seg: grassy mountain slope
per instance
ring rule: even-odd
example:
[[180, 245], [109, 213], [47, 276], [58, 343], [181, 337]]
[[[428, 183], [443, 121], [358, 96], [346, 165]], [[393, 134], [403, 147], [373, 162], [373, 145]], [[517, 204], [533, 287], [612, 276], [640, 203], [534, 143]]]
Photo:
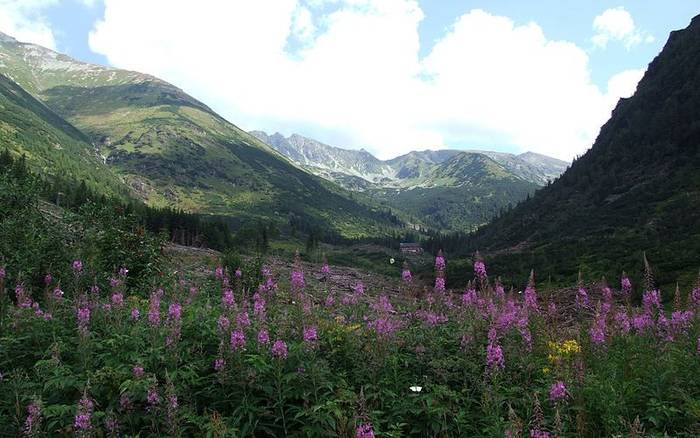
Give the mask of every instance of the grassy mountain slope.
[[78, 181], [85, 181], [87, 186], [102, 193], [123, 197], [128, 196], [128, 190], [119, 178], [107, 169], [97, 151], [90, 143], [88, 138], [81, 132], [33, 97], [18, 85], [5, 76], [0, 75], [0, 149], [7, 149], [16, 155], [25, 155], [30, 166], [37, 171], [45, 175], [52, 175]]
[[[525, 198], [539, 186], [531, 182], [521, 179], [484, 154], [460, 152], [435, 167], [417, 161], [409, 178], [407, 170], [407, 184], [413, 187], [398, 189], [377, 189], [372, 192], [374, 196], [389, 205], [401, 209], [426, 224], [446, 230], [469, 230], [485, 224], [500, 211]], [[404, 169], [409, 169], [409, 162], [404, 164]]]
[[538, 187], [559, 175], [566, 167], [566, 163], [552, 158], [530, 153], [520, 155], [483, 151], [438, 150], [414, 151], [383, 162], [364, 150], [351, 150], [334, 147], [296, 134], [286, 137], [278, 133], [271, 135], [253, 130], [252, 134], [275, 149], [306, 170], [351, 190], [361, 192], [378, 201], [392, 210], [399, 211], [413, 224], [440, 230], [472, 230], [484, 224], [499, 212], [524, 199]]
[[524, 272], [532, 266], [540, 270], [540, 277], [551, 274], [562, 278], [573, 279], [578, 269], [617, 276], [623, 269], [633, 270], [640, 265], [642, 250], [665, 276], [661, 281], [674, 281], [680, 272], [692, 276], [700, 264], [700, 124], [700, 16], [694, 18], [687, 29], [673, 32], [663, 50], [649, 66], [634, 95], [628, 99], [621, 99], [608, 122], [603, 126], [593, 147], [554, 183], [537, 192], [535, 196], [479, 232], [470, 244], [471, 249], [487, 249], [496, 254], [494, 262], [503, 269], [514, 268]]
[[369, 204], [355, 200], [345, 191], [331, 183], [299, 169], [267, 145], [223, 119], [203, 104], [172, 85], [151, 76], [82, 63], [35, 45], [20, 43], [6, 37], [0, 39], [0, 72], [7, 74], [87, 135], [113, 170], [148, 204], [230, 216], [246, 220], [271, 218], [284, 223], [290, 214], [300, 216], [313, 226], [325, 228], [349, 237], [379, 234], [386, 228], [396, 227], [390, 215]]

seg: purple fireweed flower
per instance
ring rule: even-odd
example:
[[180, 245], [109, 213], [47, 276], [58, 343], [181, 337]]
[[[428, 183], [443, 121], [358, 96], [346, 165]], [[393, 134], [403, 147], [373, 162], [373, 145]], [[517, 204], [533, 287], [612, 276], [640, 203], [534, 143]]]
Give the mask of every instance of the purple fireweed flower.
[[357, 295], [345, 294], [341, 300], [342, 305], [353, 305], [357, 304], [358, 300]]
[[402, 281], [405, 283], [411, 283], [412, 281], [412, 275], [410, 270], [406, 269], [405, 268], [402, 272]]
[[91, 418], [93, 409], [93, 402], [85, 394], [79, 402], [74, 422], [74, 429], [80, 434], [84, 434], [92, 428]]
[[224, 276], [224, 270], [222, 266], [217, 266], [215, 270], [215, 278], [219, 280], [223, 280]]
[[240, 268], [237, 268], [234, 274], [237, 279], [240, 279], [242, 276], [242, 272]]
[[282, 340], [277, 339], [274, 343], [272, 347], [271, 351], [273, 355], [280, 359], [286, 359], [288, 354], [288, 349], [286, 343]]
[[475, 275], [478, 279], [483, 281], [487, 276], [486, 268], [484, 262], [480, 260], [476, 260], [473, 266]]
[[309, 343], [314, 342], [318, 340], [318, 336], [316, 327], [312, 326], [308, 326], [310, 327], [305, 327], [303, 330], [303, 341]]
[[27, 417], [26, 417], [23, 429], [24, 435], [28, 437], [34, 437], [39, 424], [41, 419], [41, 412], [40, 405], [35, 402], [31, 402], [27, 407]]
[[600, 345], [605, 343], [605, 339], [606, 321], [604, 314], [601, 314], [596, 317], [590, 330], [591, 341], [595, 344]]
[[290, 278], [292, 288], [298, 291], [304, 289], [305, 285], [304, 275], [302, 271], [298, 270], [294, 269], [296, 270], [292, 270]]
[[100, 289], [99, 286], [96, 285], [92, 285], [90, 288], [90, 292], [95, 295], [96, 295], [100, 293]]
[[61, 287], [57, 287], [53, 289], [52, 295], [53, 299], [58, 301], [62, 299], [64, 295], [64, 292], [59, 288]]
[[27, 292], [23, 284], [20, 283], [15, 286], [15, 293], [17, 304], [20, 308], [31, 308], [33, 304], [32, 298]]
[[87, 334], [91, 313], [89, 307], [80, 307], [76, 313], [78, 329], [81, 334]]
[[324, 276], [326, 276], [330, 275], [330, 268], [328, 264], [326, 263], [325, 263], [322, 265], [321, 272]]
[[6, 270], [5, 266], [0, 266], [0, 280], [4, 280], [6, 277]]
[[606, 286], [602, 288], [602, 290], [603, 298], [605, 303], [611, 303], [613, 298], [613, 294], [611, 289], [607, 286]]
[[632, 319], [632, 326], [639, 334], [647, 328], [653, 326], [653, 321], [650, 315], [646, 313], [641, 313], [643, 314], [635, 315]]
[[72, 264], [72, 268], [74, 272], [76, 275], [80, 275], [82, 272], [83, 268], [83, 264], [81, 260], [74, 260]]
[[372, 425], [368, 423], [364, 423], [359, 425], [356, 430], [356, 438], [374, 438], [375, 436], [374, 431]]
[[230, 337], [230, 347], [233, 352], [245, 346], [246, 340], [245, 334], [241, 329], [237, 329], [232, 331]]
[[426, 326], [431, 327], [437, 326], [439, 324], [443, 323], [447, 321], [447, 317], [443, 316], [445, 315], [440, 315], [433, 312], [428, 312], [424, 313], [424, 322]]
[[149, 305], [148, 319], [150, 324], [154, 327], [160, 326], [160, 310], [161, 298], [164, 292], [162, 289], [158, 289], [150, 294]]
[[112, 293], [111, 300], [113, 305], [117, 307], [121, 307], [123, 305], [124, 299], [123, 295], [121, 292], [117, 292], [113, 294]]
[[220, 333], [226, 332], [229, 329], [230, 325], [230, 321], [224, 314], [220, 315], [217, 321], [217, 326]]
[[538, 311], [538, 307], [537, 296], [535, 288], [533, 284], [528, 284], [524, 292], [524, 299], [525, 307], [529, 310], [534, 311]]
[[435, 285], [434, 287], [435, 291], [440, 292], [444, 292], [445, 290], [445, 279], [442, 277], [439, 277], [435, 278]]
[[264, 346], [268, 345], [270, 341], [268, 329], [263, 328], [258, 331], [257, 338], [257, 342], [259, 346]]
[[626, 296], [630, 294], [632, 287], [631, 281], [630, 280], [627, 276], [623, 276], [621, 280], [621, 290], [622, 294]]
[[465, 307], [469, 307], [473, 305], [477, 302], [477, 298], [478, 298], [476, 290], [471, 286], [469, 286], [463, 294], [462, 297], [462, 305]]
[[111, 278], [110, 281], [110, 286], [111, 288], [115, 288], [121, 285], [122, 284], [122, 280], [117, 278]]
[[47, 287], [48, 286], [52, 283], [53, 279], [51, 274], [49, 273], [47, 273], [44, 278], [44, 283]]
[[670, 322], [662, 312], [658, 317], [657, 322], [657, 329], [659, 338], [667, 342], [673, 342], [674, 338], [674, 334]]
[[550, 386], [549, 395], [550, 401], [554, 402], [558, 402], [566, 397], [567, 393], [566, 387], [563, 381], [557, 381]]
[[256, 292], [253, 297], [254, 303], [254, 307], [253, 311], [254, 315], [258, 318], [263, 318], [265, 314], [265, 307], [266, 303], [264, 299], [260, 294], [261, 293]]
[[588, 294], [586, 290], [583, 286], [579, 286], [577, 290], [577, 293], [575, 297], [575, 302], [577, 307], [580, 308], [585, 308], [589, 307], [589, 299]]
[[129, 271], [126, 267], [121, 267], [118, 272], [118, 275], [123, 278], [127, 276]]
[[381, 297], [380, 295], [378, 302], [373, 305], [374, 310], [381, 313], [390, 313], [394, 310], [392, 305], [390, 301], [389, 300], [388, 296], [384, 295], [382, 295]]
[[365, 287], [363, 283], [361, 281], [356, 283], [353, 289], [356, 295], [363, 295], [365, 291]]
[[144, 374], [144, 368], [140, 365], [135, 365], [132, 369], [133, 376], [136, 378], [141, 378]]
[[657, 290], [650, 290], [644, 292], [643, 297], [643, 307], [646, 314], [652, 315], [654, 308], [661, 311], [661, 301], [660, 292]]
[[694, 308], [696, 309], [700, 309], [700, 287], [697, 287], [693, 288], [689, 295], [688, 299], [688, 303], [691, 303]]
[[502, 348], [499, 344], [493, 344], [489, 343], [487, 346], [486, 365], [489, 371], [493, 371], [497, 369], [504, 369], [504, 358]]
[[214, 370], [218, 372], [224, 369], [226, 363], [224, 358], [216, 358], [214, 362]]
[[435, 270], [438, 271], [442, 271], [445, 269], [446, 263], [445, 265], [445, 260], [442, 254], [442, 251], [439, 251], [439, 252], [435, 259]]
[[134, 307], [134, 308], [131, 309], [131, 317], [132, 321], [136, 321], [138, 320], [140, 316], [140, 312], [139, 309]]
[[249, 317], [248, 312], [241, 312], [237, 314], [236, 319], [236, 324], [238, 328], [243, 329], [247, 327], [251, 324]]
[[614, 320], [615, 318], [615, 325], [618, 331], [619, 331], [623, 334], [628, 334], [631, 327], [631, 323], [628, 315], [626, 310], [619, 310], [615, 315]]
[[530, 437], [533, 438], [551, 438], [551, 435], [547, 432], [536, 428], [530, 430]]
[[329, 292], [325, 300], [325, 306], [328, 307], [332, 307], [334, 304], [334, 297], [332, 293], [330, 292]]
[[374, 330], [377, 335], [384, 338], [389, 337], [398, 329], [398, 324], [393, 321], [389, 318], [384, 317], [380, 317], [375, 320], [368, 323], [368, 327], [373, 330]]
[[526, 312], [522, 312], [521, 314], [515, 321], [516, 326], [521, 337], [528, 351], [530, 351], [532, 347], [532, 336], [529, 327], [529, 323], [528, 316]]
[[235, 300], [233, 292], [234, 291], [229, 288], [225, 288], [223, 291], [222, 300], [222, 306], [226, 309], [231, 309], [233, 308], [235, 304]]
[[156, 387], [150, 387], [147, 392], [147, 402], [149, 406], [149, 408], [153, 408], [159, 404], [160, 404], [160, 396]]
[[675, 333], [679, 333], [687, 331], [690, 326], [693, 315], [693, 311], [672, 311], [671, 326]]
[[495, 294], [495, 298], [498, 300], [503, 300], [505, 297], [505, 291], [503, 286], [499, 280], [497, 280], [495, 286], [494, 290]]
[[168, 395], [168, 406], [170, 410], [175, 410], [179, 406], [178, 404], [178, 400], [177, 395], [173, 394], [169, 394], [171, 395]]
[[182, 308], [180, 304], [176, 302], [169, 304], [168, 313], [168, 320], [171, 322], [177, 322], [181, 320], [181, 316]]

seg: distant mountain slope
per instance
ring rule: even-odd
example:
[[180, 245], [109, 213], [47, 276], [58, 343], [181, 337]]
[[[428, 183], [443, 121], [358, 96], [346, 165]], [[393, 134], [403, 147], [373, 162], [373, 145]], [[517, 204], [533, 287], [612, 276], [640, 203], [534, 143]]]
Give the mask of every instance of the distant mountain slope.
[[5, 76], [0, 74], [0, 150], [7, 149], [17, 155], [25, 155], [30, 166], [45, 175], [57, 176], [77, 181], [85, 181], [87, 186], [102, 193], [123, 197], [128, 196], [129, 191], [119, 178], [106, 168], [97, 150], [89, 143], [89, 139], [81, 132], [33, 97], [18, 85]]
[[488, 250], [495, 255], [493, 261], [505, 269], [520, 269], [523, 275], [529, 267], [540, 268], [540, 278], [550, 275], [573, 279], [578, 269], [617, 276], [624, 269], [632, 270], [640, 265], [643, 250], [662, 276], [661, 282], [674, 282], [678, 274], [693, 275], [700, 263], [700, 15], [684, 30], [672, 32], [663, 50], [650, 64], [634, 95], [630, 98], [620, 100], [609, 121], [603, 126], [593, 147], [554, 183], [537, 192], [535, 196], [481, 230], [473, 237], [468, 249]]
[[311, 226], [321, 227], [346, 236], [374, 235], [397, 225], [396, 220], [386, 211], [352, 198], [349, 193], [333, 184], [301, 170], [267, 145], [223, 119], [206, 106], [172, 85], [148, 75], [83, 63], [38, 46], [18, 42], [8, 36], [0, 36], [0, 73], [6, 74], [87, 135], [113, 170], [149, 205], [177, 207], [188, 210], [226, 215], [246, 220], [271, 219], [286, 223], [290, 214], [301, 217]]
[[468, 230], [482, 225], [499, 212], [525, 198], [538, 187], [557, 177], [568, 166], [565, 162], [533, 153], [518, 155], [485, 151], [432, 150], [416, 151], [385, 161], [380, 160], [364, 150], [348, 150], [335, 147], [295, 134], [285, 137], [278, 133], [271, 135], [253, 130], [252, 134], [310, 172], [337, 183], [351, 190], [361, 191], [391, 207], [407, 213], [416, 224], [446, 230]]

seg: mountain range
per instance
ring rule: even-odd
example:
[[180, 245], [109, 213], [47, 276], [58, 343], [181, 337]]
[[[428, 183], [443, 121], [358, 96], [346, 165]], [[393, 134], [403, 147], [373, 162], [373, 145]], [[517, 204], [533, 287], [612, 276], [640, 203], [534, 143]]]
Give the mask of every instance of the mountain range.
[[[49, 174], [63, 174], [67, 167], [74, 178], [87, 179], [93, 186], [139, 199], [153, 206], [166, 206], [189, 211], [226, 216], [241, 221], [271, 220], [283, 224], [293, 218], [307, 228], [319, 228], [344, 237], [355, 237], [382, 234], [385, 230], [400, 227], [397, 218], [390, 212], [296, 166], [270, 147], [224, 119], [205, 105], [171, 84], [149, 75], [84, 63], [37, 45], [19, 42], [9, 36], [0, 33], [0, 70], [5, 99], [13, 100], [14, 108], [3, 106], [1, 147], [7, 147], [13, 153], [26, 155], [30, 165]], [[19, 107], [29, 117], [19, 116]]]
[[389, 160], [380, 160], [365, 150], [350, 150], [327, 145], [318, 141], [296, 134], [286, 137], [279, 133], [271, 135], [261, 131], [251, 131], [253, 135], [273, 148], [307, 171], [332, 181], [350, 190], [363, 192], [386, 205], [409, 214], [415, 222], [432, 228], [457, 230], [472, 229], [484, 224], [500, 211], [524, 199], [538, 188], [559, 176], [569, 164], [557, 159], [530, 152], [518, 155], [506, 153], [475, 150], [436, 150], [414, 151]]

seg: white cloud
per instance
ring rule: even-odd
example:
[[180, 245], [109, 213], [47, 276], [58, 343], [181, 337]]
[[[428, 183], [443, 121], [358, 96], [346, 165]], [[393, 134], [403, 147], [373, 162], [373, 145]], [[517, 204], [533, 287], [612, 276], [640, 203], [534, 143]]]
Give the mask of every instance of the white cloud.
[[636, 90], [638, 82], [640, 81], [646, 70], [647, 69], [632, 69], [630, 70], [626, 70], [615, 75], [608, 80], [608, 94], [615, 97], [626, 98], [632, 96]]
[[637, 28], [630, 13], [622, 7], [608, 9], [594, 18], [593, 24], [593, 28], [596, 33], [591, 39], [595, 47], [605, 48], [609, 41], [621, 41], [628, 50], [632, 47], [641, 43], [650, 43], [654, 41], [653, 36]]
[[[421, 60], [418, 27], [424, 15], [415, 0], [274, 0], [177, 2], [169, 0], [105, 0], [105, 17], [96, 24], [88, 39], [92, 50], [105, 55], [112, 65], [151, 73], [184, 88], [245, 129], [296, 131], [339, 146], [364, 147], [384, 158], [415, 149], [444, 147], [457, 144], [479, 147], [508, 146], [570, 159], [588, 149], [621, 93], [627, 93], [636, 76], [628, 74], [618, 77], [603, 91], [591, 82], [587, 53], [570, 42], [549, 40], [537, 24], [516, 25], [512, 20], [477, 10], [464, 14]], [[332, 12], [321, 13], [321, 3], [334, 3]]]
[[0, 31], [9, 35], [22, 42], [28, 42], [55, 49], [55, 38], [48, 22], [41, 12], [47, 7], [56, 4], [58, 0], [0, 0]]

